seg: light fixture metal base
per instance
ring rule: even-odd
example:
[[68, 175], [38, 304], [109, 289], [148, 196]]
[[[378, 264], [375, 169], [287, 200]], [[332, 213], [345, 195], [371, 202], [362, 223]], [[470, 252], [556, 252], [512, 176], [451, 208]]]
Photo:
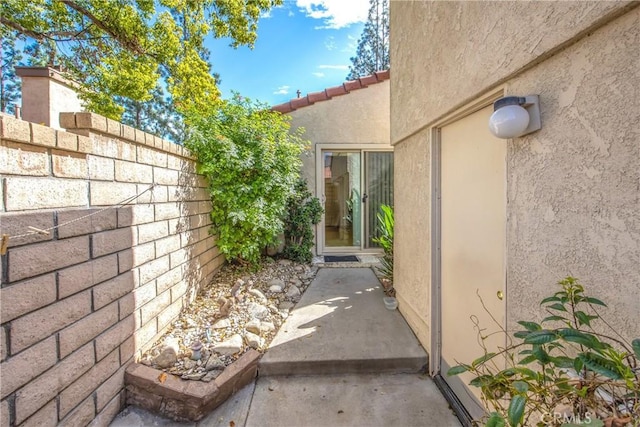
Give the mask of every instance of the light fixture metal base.
[[541, 118], [539, 104], [539, 95], [529, 95], [524, 98], [524, 103], [520, 105], [526, 109], [529, 115], [529, 124], [525, 131], [519, 136], [523, 136], [541, 129]]

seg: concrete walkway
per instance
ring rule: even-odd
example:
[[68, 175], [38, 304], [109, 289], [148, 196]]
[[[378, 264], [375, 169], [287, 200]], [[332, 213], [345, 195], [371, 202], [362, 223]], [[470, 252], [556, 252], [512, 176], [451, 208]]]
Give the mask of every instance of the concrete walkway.
[[256, 382], [247, 386], [198, 423], [182, 424], [167, 420], [136, 408], [127, 408], [112, 422], [111, 427], [188, 425], [195, 426], [230, 426], [231, 421], [236, 427], [271, 426], [461, 426], [431, 379], [422, 374], [427, 360], [427, 355], [398, 311], [389, 311], [383, 306], [381, 285], [370, 268], [322, 268], [277, 334], [259, 365], [259, 376]]

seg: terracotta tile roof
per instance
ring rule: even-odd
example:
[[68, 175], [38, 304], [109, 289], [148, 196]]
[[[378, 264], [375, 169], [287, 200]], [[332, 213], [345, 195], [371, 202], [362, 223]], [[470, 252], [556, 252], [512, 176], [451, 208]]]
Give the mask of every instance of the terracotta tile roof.
[[293, 99], [288, 102], [276, 105], [271, 108], [274, 111], [278, 111], [282, 113], [288, 113], [297, 109], [311, 105], [317, 102], [325, 101], [337, 96], [348, 94], [352, 91], [368, 87], [373, 84], [379, 83], [390, 78], [390, 70], [380, 71], [368, 76], [362, 77], [356, 80], [344, 82], [342, 85], [328, 88], [323, 91], [310, 93], [303, 97]]

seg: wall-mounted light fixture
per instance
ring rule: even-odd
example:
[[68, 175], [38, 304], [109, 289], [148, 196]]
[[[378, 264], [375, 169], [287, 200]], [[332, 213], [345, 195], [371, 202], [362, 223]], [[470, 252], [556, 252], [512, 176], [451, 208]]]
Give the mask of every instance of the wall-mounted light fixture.
[[530, 95], [525, 97], [510, 96], [502, 98], [494, 102], [494, 112], [490, 118], [489, 123], [489, 128], [492, 134], [497, 137], [503, 139], [507, 139], [519, 137], [530, 133], [539, 130], [541, 126], [538, 95]]

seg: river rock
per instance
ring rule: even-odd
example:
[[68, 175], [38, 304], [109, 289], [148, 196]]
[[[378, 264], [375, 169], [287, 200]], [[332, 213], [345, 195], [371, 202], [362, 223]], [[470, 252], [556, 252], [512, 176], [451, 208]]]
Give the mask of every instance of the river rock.
[[217, 378], [222, 372], [221, 370], [212, 370], [212, 371], [205, 373], [207, 374], [203, 377], [202, 377], [201, 381], [205, 382], [209, 382]]
[[272, 285], [269, 287], [269, 291], [273, 293], [282, 293], [283, 291], [283, 287], [279, 285]]
[[295, 299], [300, 297], [301, 293], [298, 287], [294, 285], [291, 285], [288, 289], [286, 293], [286, 295], [288, 298]]
[[199, 380], [203, 378], [207, 373], [205, 372], [198, 372], [196, 373], [188, 374], [184, 374], [180, 377], [183, 379], [190, 380]]
[[247, 292], [257, 298], [260, 302], [265, 303], [267, 302], [267, 298], [266, 297], [260, 290], [256, 289], [251, 289]]
[[219, 357], [215, 355], [211, 355], [207, 361], [205, 366], [205, 370], [208, 371], [223, 369], [225, 368], [225, 364], [224, 363]]
[[273, 323], [269, 322], [261, 322], [260, 325], [260, 332], [262, 333], [266, 333], [271, 332], [275, 330], [275, 326]]
[[252, 320], [248, 322], [245, 326], [245, 330], [251, 333], [258, 334], [260, 333], [261, 329], [261, 324], [260, 320], [256, 319], [252, 319]]
[[230, 356], [242, 350], [243, 346], [243, 339], [239, 334], [235, 334], [226, 340], [213, 346], [212, 350], [224, 355]]
[[212, 327], [215, 329], [223, 329], [227, 328], [231, 326], [229, 319], [224, 318], [226, 319], [221, 319], [215, 322]]
[[256, 349], [260, 348], [264, 343], [264, 340], [259, 336], [250, 332], [246, 332], [245, 335], [246, 340], [248, 345], [253, 348]]
[[168, 368], [172, 366], [177, 362], [179, 349], [178, 341], [174, 339], [167, 339], [164, 344], [159, 354], [153, 359], [153, 363], [157, 366], [161, 368]]
[[289, 301], [284, 301], [280, 303], [278, 307], [280, 311], [287, 311], [294, 307], [293, 306], [295, 304]]
[[262, 319], [266, 318], [269, 314], [269, 309], [263, 305], [256, 303], [251, 302], [247, 307], [247, 310], [250, 318]]
[[266, 284], [271, 288], [272, 287], [278, 286], [281, 290], [285, 288], [285, 283], [282, 279], [276, 278], [272, 279]]

